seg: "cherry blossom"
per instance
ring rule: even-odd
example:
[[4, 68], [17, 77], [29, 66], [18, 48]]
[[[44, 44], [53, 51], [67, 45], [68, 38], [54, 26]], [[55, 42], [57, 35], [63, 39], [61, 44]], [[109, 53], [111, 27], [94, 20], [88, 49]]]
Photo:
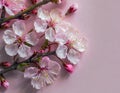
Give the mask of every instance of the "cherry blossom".
[[34, 26], [37, 33], [45, 33], [45, 38], [51, 42], [53, 42], [55, 39], [56, 29], [54, 29], [58, 27], [57, 26], [61, 21], [62, 23], [62, 17], [60, 11], [59, 11], [55, 9], [54, 9], [49, 12], [40, 8], [38, 10], [38, 16], [39, 20], [38, 18], [34, 23]]
[[57, 77], [57, 76], [59, 73], [61, 68], [59, 64], [56, 62], [51, 60], [47, 57], [43, 57], [39, 63], [38, 66], [40, 67], [36, 68], [38, 67], [30, 67], [25, 70], [24, 75], [25, 78], [31, 78], [32, 79], [31, 82], [32, 86], [37, 89], [41, 89], [41, 88], [46, 86], [52, 84]]
[[[60, 37], [56, 37], [56, 40], [59, 44], [57, 48], [56, 53], [59, 58], [63, 59], [67, 57], [68, 60], [73, 64], [78, 64], [76, 63], [80, 62], [80, 54], [83, 52], [85, 52], [87, 44], [87, 42], [85, 38], [81, 36], [79, 32], [73, 28], [70, 24], [66, 25], [68, 26], [66, 30]], [[63, 42], [63, 40], [67, 41], [63, 43], [60, 42]], [[66, 40], [64, 39], [65, 37], [66, 39]], [[61, 31], [63, 30], [59, 30]], [[61, 33], [63, 32], [59, 32]]]
[[25, 3], [27, 1], [23, 0], [0, 0], [0, 7], [1, 9], [3, 5], [4, 6], [6, 11], [9, 15], [13, 15], [20, 11], [25, 9], [26, 8]]
[[7, 29], [4, 33], [3, 38], [6, 44], [5, 49], [6, 53], [10, 56], [14, 56], [18, 53], [20, 57], [25, 58], [31, 56], [29, 55], [33, 55], [32, 54], [31, 46], [35, 46], [36, 45], [38, 41], [37, 36], [35, 32], [35, 31], [30, 32], [28, 33], [26, 32], [27, 30], [25, 26], [25, 25], [24, 21], [17, 21], [13, 23], [12, 28], [13, 29]]

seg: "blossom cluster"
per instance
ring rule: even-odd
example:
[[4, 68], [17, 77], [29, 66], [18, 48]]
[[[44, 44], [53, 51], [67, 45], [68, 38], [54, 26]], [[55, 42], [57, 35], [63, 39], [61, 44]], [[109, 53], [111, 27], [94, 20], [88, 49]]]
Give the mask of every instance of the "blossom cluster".
[[[14, 58], [19, 57], [16, 59], [28, 60], [26, 59], [31, 59], [31, 56], [35, 55], [34, 61], [25, 64], [24, 73], [24, 77], [26, 78], [30, 78], [31, 80], [31, 84], [34, 88], [39, 89], [48, 85], [52, 84], [59, 74], [62, 67], [67, 71], [71, 73], [74, 69], [74, 66], [81, 61], [80, 58], [81, 54], [86, 51], [87, 45], [87, 41], [85, 37], [71, 24], [69, 22], [65, 21], [65, 17], [69, 14], [73, 13], [77, 10], [78, 6], [73, 4], [64, 15], [62, 14], [60, 10], [56, 9], [52, 9], [49, 11], [44, 9], [40, 7], [37, 10], [37, 14], [34, 21], [32, 23], [31, 29], [27, 29], [29, 28], [26, 22], [26, 20], [21, 20], [19, 19], [14, 21], [11, 26], [5, 30], [4, 29], [3, 39], [5, 43], [5, 50], [8, 55]], [[5, 7], [6, 12], [10, 15], [15, 15], [16, 13], [21, 11], [26, 8], [25, 4], [25, 0], [1, 0], [0, 3], [0, 8]], [[50, 55], [45, 55], [44, 57], [44, 54], [48, 54], [52, 52], [53, 50], [54, 52], [54, 56], [59, 59], [57, 60], [51, 59]], [[0, 64], [1, 65], [6, 67], [10, 67], [12, 65], [8, 63], [10, 62], [4, 62]], [[8, 82], [4, 80], [4, 84], [1, 79], [1, 83], [4, 87], [8, 87], [9, 83]], [[62, 0], [50, 0], [53, 2], [58, 4], [62, 2]], [[32, 0], [33, 5], [34, 4], [38, 2], [38, 0]], [[43, 54], [43, 56], [38, 56], [39, 54]], [[58, 62], [60, 61], [61, 63]]]

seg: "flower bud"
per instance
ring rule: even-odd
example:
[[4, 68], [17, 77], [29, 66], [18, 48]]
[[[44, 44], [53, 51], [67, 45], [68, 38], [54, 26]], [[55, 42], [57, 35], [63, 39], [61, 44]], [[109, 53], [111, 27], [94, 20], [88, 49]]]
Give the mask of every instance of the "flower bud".
[[1, 86], [4, 86], [2, 87], [8, 88], [9, 86], [9, 82], [6, 80], [2, 80], [1, 82]]
[[36, 4], [37, 2], [37, 0], [31, 0], [32, 4]]
[[6, 67], [10, 67], [11, 65], [11, 63], [9, 62], [2, 62], [0, 65]]
[[74, 4], [70, 6], [66, 13], [66, 15], [73, 13], [78, 9], [78, 4]]
[[66, 70], [67, 71], [71, 73], [73, 72], [74, 68], [72, 64], [64, 64], [64, 66]]

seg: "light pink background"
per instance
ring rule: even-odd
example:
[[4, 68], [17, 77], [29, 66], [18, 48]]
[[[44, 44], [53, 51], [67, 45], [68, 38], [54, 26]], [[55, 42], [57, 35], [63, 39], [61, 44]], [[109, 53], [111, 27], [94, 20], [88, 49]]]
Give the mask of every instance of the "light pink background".
[[[10, 87], [6, 90], [0, 88], [0, 93], [120, 93], [120, 0], [68, 0], [68, 2], [61, 7], [67, 9], [70, 4], [74, 3], [78, 3], [79, 5], [79, 10], [73, 15], [68, 17], [68, 20], [75, 26], [83, 33], [85, 34], [88, 39], [89, 43], [89, 46], [87, 51], [82, 58], [81, 61], [76, 68], [74, 73], [69, 76], [65, 75], [63, 75], [52, 85], [39, 91], [34, 90], [31, 86], [29, 80], [23, 79], [23, 74], [18, 72], [18, 74], [15, 73], [17, 72], [11, 72], [13, 73], [6, 74], [7, 78], [10, 83]], [[0, 51], [0, 60], [2, 61], [6, 59], [6, 56], [9, 60], [9, 57], [5, 54], [3, 49], [3, 45], [0, 45], [1, 46]], [[0, 43], [2, 44], [3, 42], [1, 39]]]

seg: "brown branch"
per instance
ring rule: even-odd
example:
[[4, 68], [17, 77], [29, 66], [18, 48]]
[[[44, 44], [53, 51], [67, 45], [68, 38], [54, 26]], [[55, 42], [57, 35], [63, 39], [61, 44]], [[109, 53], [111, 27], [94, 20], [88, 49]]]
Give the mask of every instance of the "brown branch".
[[52, 55], [55, 55], [55, 51], [51, 52], [50, 52], [42, 54], [38, 53], [39, 54], [34, 54], [28, 59], [24, 61], [20, 62], [14, 62], [14, 64], [9, 67], [4, 69], [1, 71], [0, 70], [0, 75], [2, 75], [6, 73], [17, 69], [18, 65], [22, 64], [23, 63], [33, 63], [36, 58], [41, 57]]
[[9, 21], [13, 19], [17, 19], [18, 18], [24, 14], [30, 13], [31, 11], [38, 7], [46, 4], [52, 1], [50, 0], [43, 0], [43, 1], [35, 4], [23, 11], [18, 13], [19, 14], [13, 15], [15, 16], [10, 16], [6, 18], [1, 18], [0, 21], [0, 25], [5, 22]]

